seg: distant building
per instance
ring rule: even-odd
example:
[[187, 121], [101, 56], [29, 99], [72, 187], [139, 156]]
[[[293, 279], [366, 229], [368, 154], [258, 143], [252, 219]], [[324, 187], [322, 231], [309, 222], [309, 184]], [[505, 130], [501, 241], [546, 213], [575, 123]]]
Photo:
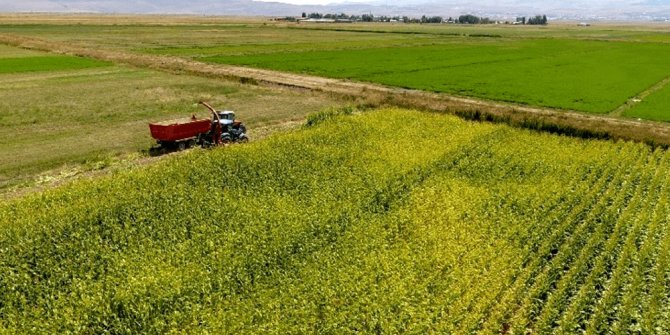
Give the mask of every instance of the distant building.
[[310, 18], [308, 19], [300, 20], [301, 22], [312, 23], [333, 23], [337, 22], [333, 19], [317, 18]]
[[592, 25], [590, 23], [582, 22], [578, 24], [578, 26], [583, 27], [588, 27]]
[[312, 23], [352, 23], [353, 21], [349, 19], [340, 19], [314, 18], [311, 18], [307, 19], [303, 19], [299, 20], [299, 22]]

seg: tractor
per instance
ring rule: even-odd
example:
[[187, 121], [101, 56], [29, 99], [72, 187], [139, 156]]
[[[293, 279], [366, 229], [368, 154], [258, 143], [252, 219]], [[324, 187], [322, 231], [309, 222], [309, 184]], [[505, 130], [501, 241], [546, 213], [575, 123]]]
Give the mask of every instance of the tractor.
[[156, 123], [149, 124], [152, 137], [157, 140], [158, 148], [153, 148], [161, 152], [169, 150], [182, 150], [195, 145], [206, 147], [237, 142], [248, 142], [249, 139], [246, 133], [246, 128], [242, 122], [235, 119], [235, 113], [231, 111], [217, 111], [211, 106], [205, 102], [199, 102], [211, 112], [213, 118], [209, 119], [198, 118], [194, 115], [190, 118], [172, 120]]

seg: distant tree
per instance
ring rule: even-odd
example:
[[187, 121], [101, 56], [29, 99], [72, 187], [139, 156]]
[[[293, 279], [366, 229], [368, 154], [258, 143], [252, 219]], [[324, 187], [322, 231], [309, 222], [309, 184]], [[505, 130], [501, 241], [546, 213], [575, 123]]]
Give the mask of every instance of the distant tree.
[[[487, 17], [480, 17], [467, 14], [469, 15], [462, 15], [457, 18], [459, 19], [455, 19], [455, 20], [450, 17], [447, 22], [451, 23], [468, 24], [491, 24], [497, 22]], [[440, 17], [436, 17], [436, 19], [439, 18], [441, 23], [442, 22], [442, 18]]]
[[427, 23], [442, 23], [443, 19], [441, 16], [432, 16], [427, 18]]
[[371, 14], [364, 14], [361, 16], [361, 20], [364, 22], [373, 22], [374, 20], [374, 16]]
[[307, 17], [307, 16], [306, 12], [302, 12], [302, 16], [300, 17], [305, 18]]
[[323, 16], [321, 13], [311, 13], [307, 16], [310, 18], [316, 19], [320, 19], [324, 17]]
[[527, 20], [527, 24], [532, 25], [545, 25], [547, 24], [547, 20], [546, 15], [540, 16], [542, 15], [537, 15], [534, 17], [530, 18]]
[[458, 21], [458, 23], [465, 24], [478, 24], [482, 21], [481, 20], [479, 17], [472, 15], [468, 15], [463, 15], [459, 16]]

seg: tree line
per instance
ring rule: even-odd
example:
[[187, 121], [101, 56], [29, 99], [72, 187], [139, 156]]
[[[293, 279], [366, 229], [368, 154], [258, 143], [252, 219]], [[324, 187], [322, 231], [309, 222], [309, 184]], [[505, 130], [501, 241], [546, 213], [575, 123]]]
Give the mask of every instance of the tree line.
[[547, 19], [546, 15], [541, 15], [543, 16], [538, 15], [534, 16], [536, 17], [530, 18], [526, 21], [526, 24], [533, 25], [546, 25], [547, 23]]
[[406, 16], [374, 16], [373, 14], [351, 15], [343, 14], [345, 13], [334, 14], [310, 13], [302, 12], [302, 18], [307, 19], [322, 19], [345, 20], [364, 22], [393, 22], [416, 23], [442, 23], [444, 19], [440, 16], [428, 16], [424, 15], [420, 18], [413, 18]]
[[[470, 24], [490, 24], [500, 22], [491, 19], [487, 17], [480, 17], [473, 15], [467, 14], [469, 15], [460, 15], [457, 19], [449, 18], [447, 22], [451, 23]], [[512, 24], [535, 25], [548, 25], [548, 20], [546, 15], [537, 15], [534, 17], [529, 18], [523, 17], [517, 17], [514, 22], [505, 21], [504, 24]]]
[[[500, 21], [493, 20], [487, 17], [481, 17], [469, 14], [461, 15], [455, 19], [450, 17], [446, 20], [440, 16], [428, 16], [424, 15], [420, 18], [416, 18], [405, 16], [374, 16], [373, 14], [349, 15], [343, 13], [337, 14], [308, 13], [303, 12], [301, 17], [304, 19], [321, 19], [344, 20], [358, 22], [393, 22], [416, 23], [446, 23], [469, 24], [487, 24], [500, 23]], [[523, 17], [517, 17], [514, 22], [505, 21], [506, 24], [541, 25], [548, 25], [548, 20], [546, 15], [538, 15], [529, 18]]]

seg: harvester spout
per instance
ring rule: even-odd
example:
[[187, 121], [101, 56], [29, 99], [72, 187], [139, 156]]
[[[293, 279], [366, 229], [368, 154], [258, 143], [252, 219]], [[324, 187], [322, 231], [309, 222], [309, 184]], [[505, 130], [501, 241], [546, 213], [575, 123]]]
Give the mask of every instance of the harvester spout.
[[220, 122], [220, 118], [218, 114], [214, 108], [206, 102], [200, 101], [200, 104], [204, 105], [207, 109], [209, 109], [211, 113], [212, 113], [215, 119]]
[[217, 122], [214, 122], [212, 131], [213, 135], [213, 142], [217, 144], [221, 144], [221, 137], [222, 133], [221, 120], [219, 115], [213, 107], [207, 103], [200, 100], [200, 104], [204, 105], [213, 115], [216, 121]]

